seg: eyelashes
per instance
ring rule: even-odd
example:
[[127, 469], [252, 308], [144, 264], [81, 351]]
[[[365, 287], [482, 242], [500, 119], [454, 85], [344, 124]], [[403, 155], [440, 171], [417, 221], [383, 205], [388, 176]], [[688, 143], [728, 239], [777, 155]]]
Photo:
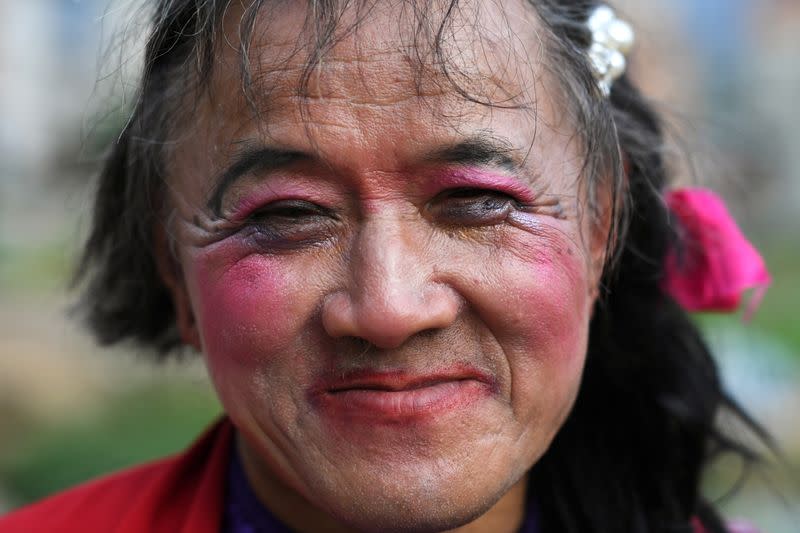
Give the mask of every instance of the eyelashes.
[[273, 248], [292, 248], [320, 244], [330, 239], [335, 232], [335, 228], [340, 222], [338, 215], [332, 210], [309, 201], [301, 200], [281, 200], [270, 203], [266, 206], [251, 213], [243, 223], [244, 228], [250, 230], [251, 236], [260, 243], [266, 244]]
[[469, 227], [492, 226], [504, 222], [512, 211], [521, 207], [520, 203], [507, 193], [489, 189], [471, 188], [459, 188], [445, 191], [428, 204], [428, 209], [435, 220], [445, 225]]
[[[297, 249], [322, 245], [333, 240], [339, 235], [347, 231], [347, 217], [332, 209], [307, 200], [289, 199], [275, 201], [253, 211], [241, 221], [241, 232], [261, 247], [277, 251]], [[456, 188], [442, 191], [423, 206], [423, 217], [433, 224], [449, 230], [456, 228], [471, 229], [478, 231], [482, 228], [490, 228], [506, 222], [511, 213], [526, 209], [525, 205], [506, 192], [482, 188]]]

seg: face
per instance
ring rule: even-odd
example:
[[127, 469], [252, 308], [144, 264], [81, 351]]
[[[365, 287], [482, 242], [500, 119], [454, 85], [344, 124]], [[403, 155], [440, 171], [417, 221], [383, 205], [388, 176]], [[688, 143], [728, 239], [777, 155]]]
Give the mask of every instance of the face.
[[480, 11], [458, 16], [481, 17], [481, 38], [472, 33], [473, 24], [455, 24], [450, 47], [454, 64], [472, 91], [494, 101], [512, 99], [523, 108], [491, 107], [464, 100], [436, 68], [418, 64], [409, 46], [408, 27], [399, 11], [375, 9], [357, 30], [336, 43], [310, 77], [306, 95], [297, 93], [307, 58], [296, 37], [305, 13], [296, 5], [284, 6], [259, 20], [251, 53], [257, 114], [241, 95], [236, 53], [222, 50], [210, 91], [199, 99], [188, 132], [180, 138], [170, 166], [170, 196], [178, 275], [164, 275], [174, 298], [184, 339], [201, 350], [222, 404], [239, 431], [251, 478], [283, 486], [343, 525], [364, 529], [442, 530], [465, 524], [485, 513], [522, 480], [547, 447], [568, 414], [578, 390], [599, 273], [596, 268], [605, 245], [578, 215], [581, 152], [556, 86], [533, 58], [539, 57], [535, 14], [520, 6], [486, 3]]

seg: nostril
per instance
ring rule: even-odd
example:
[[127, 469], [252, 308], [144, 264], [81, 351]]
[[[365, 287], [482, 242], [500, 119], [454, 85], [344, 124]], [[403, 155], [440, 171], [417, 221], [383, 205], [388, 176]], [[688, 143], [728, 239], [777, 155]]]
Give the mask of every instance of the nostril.
[[349, 336], [344, 339], [350, 344], [352, 348], [352, 352], [358, 356], [365, 356], [369, 353], [376, 348], [374, 344], [367, 340], [363, 338], [355, 336]]
[[416, 333], [416, 336], [423, 338], [427, 338], [429, 339], [434, 337], [441, 332], [442, 328], [431, 327], [431, 328], [424, 329]]

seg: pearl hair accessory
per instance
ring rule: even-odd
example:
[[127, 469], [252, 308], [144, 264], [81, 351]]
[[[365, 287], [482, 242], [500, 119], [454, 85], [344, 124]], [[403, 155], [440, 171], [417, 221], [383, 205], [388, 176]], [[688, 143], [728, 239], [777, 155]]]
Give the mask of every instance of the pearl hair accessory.
[[591, 14], [587, 22], [588, 27], [592, 35], [592, 40], [588, 53], [599, 87], [604, 96], [609, 96], [613, 83], [624, 74], [627, 65], [626, 56], [633, 46], [635, 39], [635, 34], [630, 24], [618, 18], [613, 10], [608, 5], [599, 5]]

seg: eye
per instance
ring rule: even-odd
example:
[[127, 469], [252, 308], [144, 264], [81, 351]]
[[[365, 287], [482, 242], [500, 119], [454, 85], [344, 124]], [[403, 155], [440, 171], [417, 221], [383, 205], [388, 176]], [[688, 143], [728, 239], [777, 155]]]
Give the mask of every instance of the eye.
[[465, 188], [459, 188], [446, 191], [437, 196], [431, 204], [431, 210], [436, 218], [449, 225], [475, 226], [500, 224], [505, 221], [509, 213], [519, 205], [514, 198], [503, 192], [489, 189]]
[[245, 226], [253, 230], [253, 236], [259, 243], [272, 248], [288, 248], [319, 243], [330, 238], [336, 219], [335, 215], [328, 209], [308, 201], [300, 200], [281, 200], [270, 204], [252, 213], [245, 222]]
[[307, 201], [299, 200], [282, 200], [269, 204], [250, 215], [249, 220], [265, 218], [295, 220], [310, 216], [326, 215], [327, 210], [316, 204]]

